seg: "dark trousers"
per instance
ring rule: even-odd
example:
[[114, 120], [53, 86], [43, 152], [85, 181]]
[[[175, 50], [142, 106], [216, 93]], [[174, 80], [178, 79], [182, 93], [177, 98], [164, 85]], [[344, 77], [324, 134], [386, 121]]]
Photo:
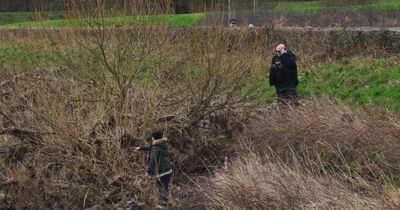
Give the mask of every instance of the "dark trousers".
[[157, 189], [159, 193], [161, 203], [166, 204], [168, 203], [169, 192], [168, 188], [170, 180], [171, 174], [168, 174], [156, 179], [158, 180], [157, 181], [156, 184], [157, 185]]
[[278, 105], [281, 106], [285, 106], [292, 105], [296, 106], [299, 105], [297, 93], [297, 89], [296, 85], [293, 85], [289, 86], [276, 86], [276, 90]]

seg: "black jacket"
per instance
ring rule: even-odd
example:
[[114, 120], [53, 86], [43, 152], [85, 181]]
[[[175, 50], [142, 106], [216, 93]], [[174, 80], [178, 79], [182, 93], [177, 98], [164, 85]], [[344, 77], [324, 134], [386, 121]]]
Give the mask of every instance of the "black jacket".
[[290, 87], [298, 85], [297, 70], [296, 59], [296, 55], [289, 51], [278, 57], [276, 54], [272, 59], [269, 78], [269, 82], [271, 86], [282, 87]]
[[168, 140], [164, 137], [163, 139], [155, 140], [154, 139], [151, 145], [145, 144], [147, 145], [142, 145], [140, 146], [140, 150], [144, 150], [150, 152], [147, 165], [147, 169], [146, 170], [148, 174], [152, 176], [156, 175], [158, 177], [172, 173], [172, 165], [169, 157], [167, 144], [166, 144]]

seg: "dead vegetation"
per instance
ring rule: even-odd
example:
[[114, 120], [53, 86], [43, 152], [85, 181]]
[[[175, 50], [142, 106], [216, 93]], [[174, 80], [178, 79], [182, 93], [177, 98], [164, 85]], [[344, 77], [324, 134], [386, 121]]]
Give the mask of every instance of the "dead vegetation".
[[210, 176], [206, 177], [194, 178], [192, 187], [196, 189], [185, 193], [191, 193], [192, 198], [185, 208], [197, 208], [195, 201], [199, 201], [211, 209], [293, 209], [397, 209], [399, 195], [396, 188], [398, 177], [398, 160], [399, 120], [389, 114], [373, 115], [366, 113], [352, 111], [340, 103], [320, 99], [308, 103], [304, 106], [285, 110], [275, 110], [266, 114], [261, 114], [249, 124], [237, 138], [239, 143], [233, 159], [229, 158], [227, 168], [221, 168]]
[[[155, 202], [154, 185], [143, 177], [146, 155], [131, 152], [130, 147], [145, 143], [151, 131], [157, 128], [163, 128], [170, 139], [175, 169], [172, 190], [176, 208], [187, 209], [192, 207], [217, 209], [270, 208], [332, 208], [336, 209], [393, 208], [398, 206], [395, 188], [398, 174], [397, 170], [399, 129], [398, 119], [388, 113], [378, 116], [355, 112], [343, 105], [325, 102], [311, 102], [298, 109], [257, 113], [254, 108], [261, 106], [253, 95], [265, 70], [259, 62], [275, 42], [287, 41], [302, 54], [309, 54], [310, 61], [320, 54], [332, 57], [359, 42], [374, 43], [373, 38], [363, 39], [336, 47], [334, 38], [315, 43], [316, 49], [301, 47], [302, 42], [313, 44], [312, 40], [320, 35], [303, 36], [309, 32], [295, 32], [284, 37], [277, 31], [267, 28], [261, 31], [227, 30], [217, 27], [181, 31], [164, 27], [142, 27], [133, 25], [125, 30], [104, 26], [101, 16], [88, 16], [89, 28], [69, 28], [60, 39], [58, 32], [43, 33], [58, 50], [61, 65], [52, 69], [29, 69], [24, 73], [7, 74], [0, 88], [0, 204], [0, 208], [19, 209], [118, 209], [153, 208]], [[395, 46], [384, 42], [361, 49], [366, 53], [373, 48], [386, 49]], [[198, 188], [190, 184], [194, 174], [205, 176], [206, 181], [198, 182]], [[224, 164], [225, 156], [228, 161], [226, 170], [218, 171]], [[74, 13], [86, 8], [74, 8]], [[188, 191], [193, 197], [183, 196]], [[71, 48], [65, 51], [66, 42]], [[327, 32], [326, 36], [336, 36]]]
[[[231, 141], [233, 133], [242, 127], [242, 123], [247, 117], [246, 113], [255, 105], [254, 101], [248, 100], [255, 87], [248, 85], [248, 81], [259, 81], [251, 71], [251, 65], [247, 57], [228, 49], [234, 47], [240, 50], [241, 37], [234, 43], [222, 35], [224, 31], [217, 28], [201, 34], [193, 33], [186, 39], [175, 39], [165, 27], [142, 27], [134, 25], [128, 29], [129, 33], [122, 33], [118, 29], [103, 27], [100, 16], [87, 18], [93, 26], [89, 28], [71, 28], [68, 37], [70, 49], [59, 48], [60, 68], [29, 70], [24, 73], [13, 73], [1, 87], [0, 108], [1, 181], [2, 207], [19, 209], [30, 208], [71, 209], [90, 208], [101, 209], [153, 207], [156, 196], [153, 192], [153, 181], [149, 182], [143, 176], [147, 156], [135, 153], [129, 147], [144, 143], [155, 128], [164, 129], [170, 139], [174, 161], [175, 179], [186, 180], [183, 174], [202, 173], [207, 170], [204, 164], [215, 165], [219, 163], [220, 156], [231, 151], [234, 145], [228, 146], [224, 143]], [[66, 44], [64, 39], [59, 40], [50, 34], [44, 33], [55, 47]]]

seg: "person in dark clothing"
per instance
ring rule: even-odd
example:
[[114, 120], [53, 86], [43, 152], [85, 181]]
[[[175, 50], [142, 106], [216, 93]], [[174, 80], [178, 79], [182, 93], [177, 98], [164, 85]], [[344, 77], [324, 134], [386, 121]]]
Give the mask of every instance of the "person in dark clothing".
[[299, 104], [297, 100], [297, 87], [298, 83], [297, 73], [296, 56], [292, 52], [288, 51], [284, 44], [279, 44], [276, 48], [276, 55], [272, 59], [270, 70], [269, 79], [270, 86], [275, 86], [277, 96], [278, 104], [281, 106], [285, 106], [289, 104], [295, 105]]
[[168, 140], [167, 138], [163, 136], [163, 131], [155, 131], [152, 135], [152, 140], [151, 144], [147, 144], [139, 146], [140, 147], [135, 147], [135, 151], [141, 150], [144, 151], [149, 151], [149, 156], [147, 164], [146, 172], [145, 176], [149, 178], [156, 176], [156, 183], [157, 189], [159, 193], [160, 199], [160, 205], [163, 206], [168, 204], [169, 196], [169, 188], [168, 190], [171, 175], [172, 173], [172, 164], [169, 157], [167, 144]]

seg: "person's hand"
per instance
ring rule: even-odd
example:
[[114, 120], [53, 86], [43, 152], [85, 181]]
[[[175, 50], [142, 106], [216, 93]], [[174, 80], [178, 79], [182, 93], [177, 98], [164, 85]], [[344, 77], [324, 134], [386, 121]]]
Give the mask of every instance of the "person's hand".
[[145, 178], [149, 180], [152, 178], [146, 171], [145, 174]]

